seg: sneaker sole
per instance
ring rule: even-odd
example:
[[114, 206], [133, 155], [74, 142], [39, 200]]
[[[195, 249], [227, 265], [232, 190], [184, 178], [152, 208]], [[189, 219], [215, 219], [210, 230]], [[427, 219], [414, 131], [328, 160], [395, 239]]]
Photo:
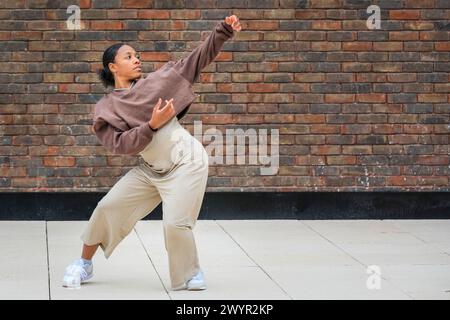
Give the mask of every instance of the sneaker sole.
[[200, 285], [202, 286], [198, 286], [188, 287], [187, 290], [192, 291], [197, 291], [206, 290], [206, 285]]
[[[81, 286], [74, 285], [64, 282], [63, 282], [62, 286], [66, 288], [74, 289], [78, 289], [82, 286], [80, 285]], [[81, 280], [81, 284], [85, 283], [86, 282], [93, 277], [93, 273], [91, 274], [87, 277], [87, 278], [82, 281]]]

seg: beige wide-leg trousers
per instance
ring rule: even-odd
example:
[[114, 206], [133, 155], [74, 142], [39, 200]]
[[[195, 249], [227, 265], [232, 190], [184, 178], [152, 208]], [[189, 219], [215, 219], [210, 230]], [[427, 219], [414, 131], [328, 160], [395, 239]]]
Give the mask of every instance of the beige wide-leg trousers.
[[83, 243], [87, 245], [98, 244], [103, 249], [105, 257], [109, 258], [115, 248], [133, 229], [136, 223], [156, 208], [162, 200], [165, 247], [168, 254], [169, 268], [172, 289], [180, 288], [199, 271], [200, 267], [193, 231], [196, 222], [200, 211], [206, 187], [208, 175], [208, 155], [203, 145], [178, 123], [178, 119], [174, 117], [154, 134], [152, 141], [140, 154], [143, 159], [143, 163], [127, 172], [109, 191], [98, 203], [88, 223], [81, 236]]

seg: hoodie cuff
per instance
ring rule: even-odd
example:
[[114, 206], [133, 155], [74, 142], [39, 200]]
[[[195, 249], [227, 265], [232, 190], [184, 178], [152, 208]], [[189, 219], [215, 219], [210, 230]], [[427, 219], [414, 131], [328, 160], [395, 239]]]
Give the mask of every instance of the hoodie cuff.
[[150, 127], [150, 125], [148, 121], [144, 122], [146, 123], [141, 124], [140, 129], [140, 134], [141, 134], [147, 138], [151, 138], [156, 131], [153, 131]]
[[216, 31], [217, 31], [222, 34], [228, 39], [228, 38], [232, 38], [234, 35], [234, 31], [231, 25], [229, 25], [224, 21], [220, 21], [222, 22], [217, 23], [216, 27]]

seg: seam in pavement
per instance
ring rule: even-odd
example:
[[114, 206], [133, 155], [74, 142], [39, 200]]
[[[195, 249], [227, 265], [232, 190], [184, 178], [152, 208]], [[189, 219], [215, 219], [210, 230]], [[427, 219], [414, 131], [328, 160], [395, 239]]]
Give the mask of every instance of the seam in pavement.
[[293, 298], [276, 280], [271, 277], [268, 273], [256, 260], [251, 257], [248, 253], [225, 229], [217, 220], [214, 220], [217, 225], [233, 240], [244, 253], [248, 256], [250, 260], [254, 262], [256, 266], [262, 270], [270, 280], [274, 282], [292, 301], [293, 299]]
[[49, 256], [48, 239], [48, 232], [47, 221], [45, 221], [45, 225], [46, 241], [46, 247], [47, 263], [48, 281], [48, 294], [49, 300], [53, 300], [51, 298], [51, 289], [50, 272]]
[[432, 241], [428, 241], [415, 234], [412, 232], [405, 229], [404, 229], [400, 226], [395, 225], [395, 227], [404, 232], [414, 237], [425, 244], [429, 245], [439, 250], [441, 254], [443, 254], [449, 256], [450, 256], [450, 253], [444, 250], [433, 242]]
[[164, 289], [170, 300], [172, 300], [172, 298], [170, 294], [165, 286], [163, 281], [154, 263], [141, 238], [135, 227], [133, 229], [138, 239], [153, 267]]
[[[299, 220], [298, 220], [301, 224], [305, 225], [305, 226], [325, 240], [338, 249], [343, 252], [354, 260], [358, 263], [365, 267], [367, 269], [368, 266], [364, 263], [356, 258], [344, 249], [332, 241], [316, 230], [306, 222]], [[414, 297], [409, 294], [401, 288], [396, 285], [392, 282], [387, 279], [383, 276], [379, 276], [387, 282], [391, 284], [394, 288], [396, 288], [409, 297], [413, 300], [415, 300]]]

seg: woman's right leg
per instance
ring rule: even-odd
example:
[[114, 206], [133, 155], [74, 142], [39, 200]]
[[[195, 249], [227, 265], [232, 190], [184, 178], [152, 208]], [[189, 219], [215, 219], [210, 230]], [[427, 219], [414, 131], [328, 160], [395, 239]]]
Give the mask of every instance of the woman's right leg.
[[105, 257], [108, 258], [116, 247], [132, 230], [136, 223], [155, 209], [162, 200], [157, 189], [151, 182], [141, 167], [135, 167], [126, 173], [109, 191], [98, 203], [81, 237], [83, 242], [82, 257], [87, 260], [91, 260], [99, 245], [103, 249]]
[[81, 257], [82, 258], [86, 260], [91, 260], [99, 246], [99, 244], [97, 244], [90, 246], [83, 244], [82, 252]]
[[99, 202], [94, 211], [81, 237], [83, 242], [82, 259], [78, 259], [73, 262], [67, 267], [63, 280], [63, 287], [69, 287], [76, 288], [80, 287], [82, 283], [93, 277], [93, 267], [92, 263], [85, 260], [91, 260], [99, 245], [103, 249], [106, 259], [110, 256], [115, 247], [129, 234], [137, 222], [147, 215], [161, 202], [161, 198], [157, 189], [151, 182], [145, 172], [139, 167], [135, 167], [126, 173], [109, 191]]

